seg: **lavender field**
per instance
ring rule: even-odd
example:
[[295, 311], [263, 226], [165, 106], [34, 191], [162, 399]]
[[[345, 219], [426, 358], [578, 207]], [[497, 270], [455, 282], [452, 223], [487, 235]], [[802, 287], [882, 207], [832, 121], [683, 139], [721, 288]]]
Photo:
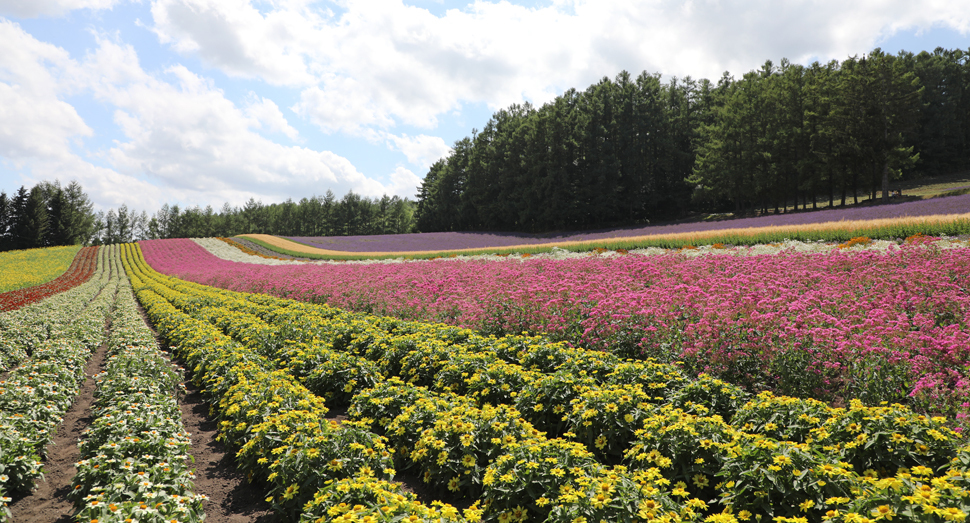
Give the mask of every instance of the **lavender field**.
[[565, 232], [533, 235], [518, 233], [486, 232], [449, 232], [383, 235], [327, 237], [288, 237], [292, 240], [317, 248], [347, 252], [424, 251], [516, 246], [521, 245], [538, 245], [551, 242], [594, 240], [665, 234], [774, 226], [799, 225], [817, 223], [966, 213], [970, 211], [970, 194], [957, 196], [890, 204], [806, 212], [800, 212], [778, 215], [703, 222], [683, 223], [579, 232]]

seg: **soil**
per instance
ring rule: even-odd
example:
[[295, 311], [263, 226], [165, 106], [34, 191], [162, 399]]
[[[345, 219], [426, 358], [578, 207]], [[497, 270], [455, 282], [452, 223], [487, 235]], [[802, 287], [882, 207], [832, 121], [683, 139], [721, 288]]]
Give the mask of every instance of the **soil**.
[[181, 401], [182, 416], [186, 431], [190, 433], [192, 441], [191, 453], [196, 468], [195, 493], [207, 495], [209, 499], [204, 503], [206, 523], [267, 523], [277, 521], [265, 499], [265, 492], [247, 481], [245, 474], [235, 466], [233, 453], [227, 453], [223, 444], [215, 440], [217, 433], [217, 424], [208, 414], [208, 405], [203, 401], [199, 391], [191, 382], [187, 382], [188, 395]]
[[[198, 388], [191, 382], [189, 370], [183, 370], [183, 377], [187, 392], [180, 402], [183, 425], [191, 437], [192, 443], [190, 451], [195, 469], [194, 492], [208, 497], [203, 506], [206, 516], [205, 523], [268, 523], [277, 521], [265, 499], [265, 492], [248, 482], [245, 474], [235, 466], [233, 454], [226, 451], [225, 446], [216, 440], [218, 426], [216, 421], [208, 415], [208, 405], [204, 401]], [[166, 341], [158, 335], [142, 306], [136, 301], [138, 311], [154, 335], [160, 347], [167, 349]]]
[[[245, 475], [235, 466], [232, 453], [227, 453], [223, 444], [216, 441], [217, 424], [208, 414], [208, 406], [192, 383], [186, 382], [187, 394], [180, 402], [183, 423], [192, 440], [191, 454], [195, 468], [194, 492], [205, 495], [209, 498], [204, 504], [207, 523], [274, 523], [278, 521], [264, 500], [265, 493], [247, 482]], [[52, 444], [48, 448], [44, 463], [45, 479], [37, 482], [32, 492], [17, 497], [10, 505], [12, 520], [21, 523], [72, 523], [73, 503], [67, 499], [76, 470], [74, 464], [81, 459], [77, 444], [83, 431], [92, 423], [91, 412], [96, 384], [93, 378], [104, 367], [108, 346], [104, 344], [97, 349], [85, 367], [86, 378], [78, 397], [65, 415]], [[158, 337], [139, 304], [139, 310], [153, 332]]]
[[[44, 479], [36, 482], [34, 490], [28, 494], [15, 499], [10, 505], [12, 516], [11, 521], [27, 523], [71, 523], [73, 511], [73, 503], [67, 499], [76, 470], [75, 463], [81, 459], [77, 445], [82, 433], [93, 421], [90, 415], [96, 388], [94, 377], [103, 367], [107, 352], [107, 344], [103, 343], [94, 353], [87, 363], [84, 371], [86, 377], [79, 394], [70, 408], [64, 416], [61, 424], [56, 433], [52, 444], [47, 446], [47, 453], [44, 463]], [[107, 323], [106, 330], [111, 326]]]

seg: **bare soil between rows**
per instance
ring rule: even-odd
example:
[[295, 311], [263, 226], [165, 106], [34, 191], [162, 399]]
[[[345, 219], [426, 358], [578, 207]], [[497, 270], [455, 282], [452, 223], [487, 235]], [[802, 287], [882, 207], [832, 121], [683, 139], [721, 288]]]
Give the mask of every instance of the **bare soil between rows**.
[[[194, 492], [208, 497], [203, 506], [206, 516], [205, 523], [268, 523], [278, 521], [265, 500], [265, 495], [261, 489], [247, 481], [246, 475], [234, 464], [234, 455], [226, 450], [225, 446], [216, 439], [218, 435], [218, 424], [209, 414], [209, 407], [202, 397], [201, 392], [190, 380], [190, 370], [181, 369], [187, 395], [179, 400], [183, 424], [191, 437], [192, 445], [190, 451], [195, 469]], [[159, 346], [168, 351], [166, 341], [159, 336], [142, 306], [136, 301], [137, 310], [154, 335]], [[169, 357], [175, 359], [169, 351]]]
[[94, 377], [103, 367], [107, 352], [107, 345], [102, 343], [87, 362], [84, 370], [86, 378], [74, 403], [64, 416], [62, 422], [55, 435], [53, 443], [47, 447], [47, 455], [44, 461], [44, 479], [37, 481], [34, 490], [9, 504], [12, 514], [11, 520], [20, 523], [71, 523], [73, 511], [73, 503], [67, 499], [76, 470], [75, 465], [80, 459], [80, 453], [77, 445], [83, 431], [94, 421], [90, 418], [96, 387]]
[[[226, 451], [224, 445], [216, 440], [218, 423], [208, 415], [208, 407], [195, 385], [186, 381], [187, 395], [179, 400], [183, 423], [192, 440], [191, 454], [195, 470], [194, 491], [209, 498], [203, 503], [207, 523], [275, 523], [279, 521], [271, 511], [262, 490], [248, 482], [244, 473], [235, 466], [233, 454]], [[72, 523], [74, 510], [73, 504], [67, 497], [77, 470], [75, 465], [81, 458], [77, 445], [83, 433], [92, 423], [91, 411], [95, 401], [96, 382], [94, 378], [104, 367], [107, 354], [107, 344], [102, 344], [94, 353], [85, 366], [85, 380], [77, 397], [65, 415], [44, 460], [44, 479], [37, 481], [31, 493], [18, 495], [10, 505], [12, 520], [21, 523]], [[140, 313], [155, 334], [160, 346], [165, 347], [139, 305]]]

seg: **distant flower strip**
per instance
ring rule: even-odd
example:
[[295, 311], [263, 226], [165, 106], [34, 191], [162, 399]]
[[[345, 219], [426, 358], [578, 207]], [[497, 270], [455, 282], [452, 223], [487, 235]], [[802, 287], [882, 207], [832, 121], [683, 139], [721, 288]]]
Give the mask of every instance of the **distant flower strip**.
[[254, 256], [270, 260], [289, 261], [288, 259], [264, 254], [254, 250], [241, 243], [230, 238], [220, 237], [216, 239], [227, 245], [232, 247], [248, 255]]
[[0, 294], [0, 311], [14, 310], [29, 304], [75, 287], [87, 281], [95, 272], [98, 247], [85, 247], [79, 251], [67, 271], [50, 282]]
[[392, 252], [450, 250], [473, 248], [486, 248], [516, 245], [536, 245], [549, 242], [602, 240], [645, 235], [668, 234], [777, 226], [785, 226], [831, 222], [967, 213], [970, 208], [970, 195], [957, 196], [887, 205], [829, 209], [820, 211], [788, 213], [779, 215], [704, 222], [617, 229], [604, 231], [533, 235], [517, 233], [443, 232], [396, 235], [344, 236], [334, 237], [290, 237], [295, 241], [323, 249], [359, 253], [386, 251]]
[[479, 261], [357, 265], [326, 265], [263, 267], [219, 260], [190, 240], [143, 241], [146, 260], [162, 273], [233, 290], [263, 293], [413, 319], [445, 322], [493, 333], [542, 332], [551, 337], [628, 356], [653, 357], [663, 361], [681, 361], [693, 373], [707, 372], [737, 384], [820, 398], [855, 397], [874, 404], [880, 401], [912, 401], [934, 412], [958, 413], [970, 398], [970, 379], [962, 370], [970, 360], [970, 329], [967, 324], [970, 300], [965, 282], [970, 275], [970, 248], [940, 249], [931, 238], [918, 238], [885, 252], [859, 251], [857, 246], [819, 255], [788, 252], [773, 256], [740, 257], [727, 255], [694, 257], [683, 254], [656, 256], [590, 256], [579, 259], [538, 259], [506, 264]]
[[23, 288], [43, 284], [63, 274], [69, 267], [82, 247], [78, 245], [0, 252], [0, 293]]

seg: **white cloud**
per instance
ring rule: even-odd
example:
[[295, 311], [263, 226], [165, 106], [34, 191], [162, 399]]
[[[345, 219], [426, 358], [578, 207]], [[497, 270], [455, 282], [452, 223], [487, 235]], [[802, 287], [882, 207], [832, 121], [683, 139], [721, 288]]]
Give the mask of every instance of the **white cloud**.
[[302, 92], [298, 103], [291, 108], [296, 114], [308, 119], [327, 133], [342, 132], [358, 135], [367, 135], [366, 128], [387, 128], [393, 126], [393, 121], [387, 113], [374, 105], [371, 98], [357, 86], [357, 82], [348, 78], [333, 81], [323, 89], [316, 86], [307, 89]]
[[22, 162], [30, 159], [55, 158], [62, 160], [72, 155], [71, 144], [79, 137], [92, 135], [93, 131], [82, 119], [71, 105], [58, 98], [66, 89], [62, 78], [77, 67], [64, 50], [36, 40], [15, 23], [0, 19], [0, 156], [15, 162]]
[[[147, 175], [159, 185], [184, 196], [185, 200], [218, 206], [227, 199], [237, 206], [251, 197], [268, 201], [278, 201], [294, 195], [323, 194], [329, 187], [338, 193], [353, 190], [366, 196], [377, 196], [388, 190], [384, 185], [361, 174], [348, 160], [332, 152], [282, 145], [261, 136], [255, 129], [276, 130], [295, 137], [297, 132], [287, 124], [276, 104], [251, 94], [246, 107], [238, 107], [208, 80], [179, 65], [170, 67], [157, 77], [140, 70], [133, 48], [101, 39], [98, 50], [89, 57], [87, 63], [99, 64], [91, 85], [97, 97], [116, 106], [115, 120], [126, 138], [106, 152], [106, 157], [119, 172], [133, 176]], [[105, 78], [126, 79], [120, 82], [98, 81]]]
[[85, 8], [94, 9], [110, 9], [120, 0], [0, 0], [0, 14], [17, 17], [28, 18], [43, 16], [55, 16], [64, 14], [72, 10]]
[[[80, 61], [73, 61], [63, 49], [38, 41], [14, 23], [0, 20], [0, 159], [13, 164], [32, 182], [69, 176], [79, 180], [100, 208], [126, 203], [133, 208], [154, 209], [166, 202], [220, 206], [225, 200], [237, 206], [252, 197], [269, 202], [327, 192], [328, 188], [341, 195], [350, 190], [372, 198], [386, 193], [413, 192], [414, 178], [395, 174], [388, 185], [363, 175], [346, 158], [329, 151], [319, 151], [297, 146], [285, 146], [264, 137], [257, 131], [280, 132], [292, 138], [300, 137], [273, 101], [251, 93], [241, 107], [233, 103], [209, 80], [178, 64], [152, 75], [141, 68], [135, 48], [98, 36], [97, 46]], [[86, 159], [73, 152], [71, 146], [94, 132], [63, 98], [67, 95], [92, 96], [114, 110], [114, 120], [122, 134], [112, 145]], [[411, 188], [401, 188], [402, 183], [412, 183]], [[92, 160], [111, 167], [94, 165]]]
[[245, 109], [245, 114], [255, 121], [254, 127], [263, 128], [272, 132], [281, 132], [292, 140], [299, 140], [299, 132], [289, 124], [275, 102], [266, 98], [262, 98], [251, 92], [247, 100], [247, 105]]
[[475, 1], [462, 10], [452, 9], [439, 16], [397, 0], [345, 0], [338, 3], [344, 12], [338, 16], [308, 2], [280, 1], [262, 3], [263, 13], [244, 0], [152, 0], [158, 33], [180, 50], [197, 52], [205, 60], [231, 74], [257, 76], [271, 83], [306, 84], [294, 110], [328, 132], [367, 133], [367, 129], [387, 130], [398, 124], [435, 128], [438, 116], [467, 103], [487, 103], [492, 109], [527, 100], [542, 104], [569, 86], [580, 88], [625, 69], [636, 75], [641, 71], [716, 79], [727, 69], [738, 76], [768, 60], [784, 57], [797, 62], [813, 57], [841, 59], [868, 50], [896, 31], [943, 25], [965, 33], [970, 31], [970, 0], [882, 1], [805, 0], [781, 3], [764, 0], [558, 0], [538, 9], [503, 2]]
[[451, 149], [442, 138], [435, 136], [431, 136], [422, 134], [414, 137], [410, 137], [406, 134], [399, 136], [388, 134], [387, 141], [389, 146], [404, 153], [410, 163], [423, 169], [426, 169], [436, 161], [450, 153]]
[[306, 42], [298, 37], [314, 30], [316, 17], [294, 2], [286, 3], [287, 8], [272, 11], [267, 15], [262, 14], [246, 0], [164, 0], [153, 2], [152, 9], [156, 32], [163, 43], [171, 43], [181, 52], [197, 52], [207, 62], [234, 76], [259, 77], [273, 85], [305, 85], [313, 82], [313, 78], [307, 71], [303, 58]]
[[397, 195], [403, 198], [415, 199], [417, 189], [421, 184], [423, 180], [411, 171], [405, 168], [398, 166], [390, 176], [391, 180], [389, 191], [389, 195]]

